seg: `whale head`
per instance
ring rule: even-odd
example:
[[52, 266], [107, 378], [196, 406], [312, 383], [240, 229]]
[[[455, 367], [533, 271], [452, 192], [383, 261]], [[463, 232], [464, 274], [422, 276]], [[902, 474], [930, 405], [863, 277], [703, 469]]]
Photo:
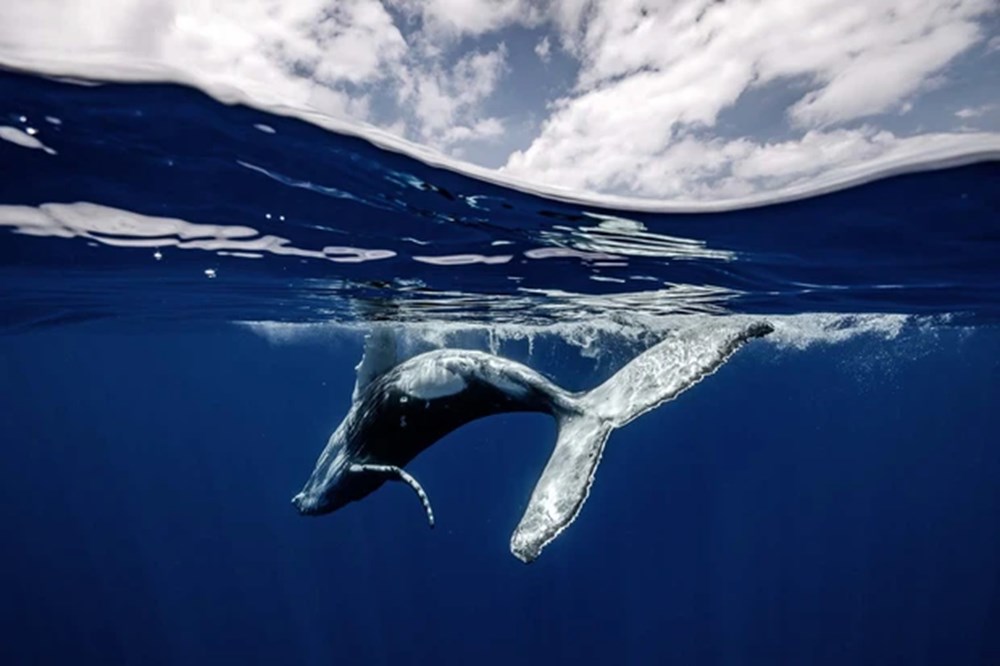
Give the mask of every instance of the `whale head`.
[[349, 447], [338, 441], [338, 445], [332, 445], [324, 452], [311, 475], [300, 492], [292, 498], [292, 504], [300, 514], [316, 516], [330, 513], [352, 502], [363, 498], [375, 490], [384, 482], [383, 478], [366, 474], [360, 474], [355, 471], [356, 467], [349, 453]]
[[352, 502], [362, 499], [384, 483], [384, 479], [368, 474], [352, 473], [347, 465], [343, 469], [319, 479], [311, 479], [302, 490], [292, 498], [292, 503], [301, 515], [317, 516], [331, 513]]

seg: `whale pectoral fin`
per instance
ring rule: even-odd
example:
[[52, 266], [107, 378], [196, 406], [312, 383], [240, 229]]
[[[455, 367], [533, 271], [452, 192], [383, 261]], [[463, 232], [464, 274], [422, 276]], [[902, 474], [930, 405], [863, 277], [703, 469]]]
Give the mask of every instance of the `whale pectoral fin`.
[[695, 323], [673, 331], [669, 336], [628, 363], [603, 384], [584, 395], [581, 401], [583, 411], [604, 417], [616, 427], [625, 425], [639, 416], [676, 397], [718, 369], [737, 351], [751, 340], [769, 335], [775, 328], [769, 323], [763, 320], [722, 325]]
[[412, 488], [420, 500], [427, 516], [428, 522], [432, 529], [435, 525], [434, 514], [428, 496], [419, 483], [414, 477], [400, 467], [389, 465], [367, 464], [352, 464], [349, 470], [354, 473], [376, 473], [389, 475], [395, 479], [404, 482]]
[[533, 561], [549, 543], [574, 521], [586, 499], [612, 426], [602, 419], [588, 415], [575, 414], [560, 418], [558, 439], [555, 448], [533, 492], [526, 510], [511, 539], [510, 548], [512, 553], [526, 564]]

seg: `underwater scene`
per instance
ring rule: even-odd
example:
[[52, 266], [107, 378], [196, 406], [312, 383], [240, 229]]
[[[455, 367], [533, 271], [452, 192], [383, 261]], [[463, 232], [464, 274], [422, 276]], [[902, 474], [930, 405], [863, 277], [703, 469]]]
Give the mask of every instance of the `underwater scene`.
[[403, 149], [385, 137], [205, 93], [180, 83], [87, 81], [0, 69], [0, 513], [0, 664], [997, 664], [1000, 653], [1000, 143], [937, 151], [930, 159], [902, 160], [850, 180], [741, 204], [667, 205], [528, 185]]

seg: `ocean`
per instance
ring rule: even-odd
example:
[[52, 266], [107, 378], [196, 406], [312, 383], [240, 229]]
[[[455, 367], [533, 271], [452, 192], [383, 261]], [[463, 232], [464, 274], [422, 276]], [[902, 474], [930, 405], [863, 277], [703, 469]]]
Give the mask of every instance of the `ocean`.
[[[958, 155], [936, 165], [904, 165], [844, 187], [739, 207], [665, 210], [518, 187], [439, 165], [356, 133], [331, 131], [291, 115], [217, 101], [193, 89], [169, 84], [92, 84], [0, 72], [0, 505], [0, 662], [7, 664], [554, 664], [1000, 664], [1000, 193], [996, 155]], [[775, 332], [742, 348], [712, 376], [612, 434], [580, 517], [529, 566], [510, 555], [509, 541], [556, 440], [556, 423], [544, 414], [503, 414], [476, 421], [444, 437], [406, 467], [431, 497], [437, 524], [432, 531], [408, 487], [392, 483], [326, 517], [300, 517], [290, 503], [349, 406], [366, 332], [388, 327], [408, 356], [439, 348], [480, 349], [526, 364], [572, 392], [594, 388], [638, 354], [682, 327], [706, 332], [741, 321], [767, 321]]]

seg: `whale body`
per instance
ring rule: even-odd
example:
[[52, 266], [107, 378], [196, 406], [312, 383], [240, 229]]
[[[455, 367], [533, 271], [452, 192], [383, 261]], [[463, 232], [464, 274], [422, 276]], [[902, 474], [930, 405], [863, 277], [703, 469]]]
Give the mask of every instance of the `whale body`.
[[390, 480], [404, 481], [417, 493], [432, 527], [435, 519], [428, 496], [418, 482], [403, 468], [421, 452], [460, 426], [486, 416], [510, 412], [540, 412], [552, 415], [559, 425], [556, 444], [511, 540], [511, 553], [529, 563], [575, 519], [586, 499], [610, 432], [674, 397], [713, 372], [749, 340], [766, 335], [774, 329], [763, 321], [681, 329], [635, 358], [605, 382], [589, 392], [568, 392], [526, 365], [481, 351], [449, 349], [431, 351], [397, 363], [393, 334], [382, 328], [368, 336], [351, 407], [339, 427], [333, 432], [304, 488], [292, 500], [302, 515], [327, 514], [368, 495]]

